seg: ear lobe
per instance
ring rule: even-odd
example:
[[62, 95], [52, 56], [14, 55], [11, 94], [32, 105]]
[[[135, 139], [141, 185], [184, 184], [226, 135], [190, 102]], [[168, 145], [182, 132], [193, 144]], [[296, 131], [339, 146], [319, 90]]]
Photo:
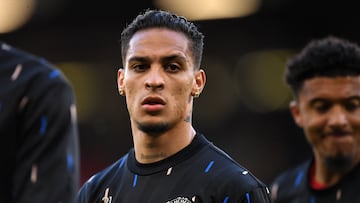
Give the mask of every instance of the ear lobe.
[[205, 85], [206, 81], [206, 76], [204, 70], [200, 69], [200, 70], [196, 72], [195, 79], [195, 84], [193, 88], [192, 95], [192, 96], [196, 97], [200, 97], [199, 96], [201, 93]]
[[122, 68], [118, 69], [117, 80], [118, 87], [119, 93], [119, 94], [123, 96], [125, 95], [124, 84], [124, 70], [125, 69]]
[[295, 122], [299, 127], [302, 127], [303, 123], [302, 125], [302, 120], [299, 107], [296, 101], [292, 100], [294, 101], [291, 101], [289, 105], [290, 111]]
[[195, 98], [199, 97], [201, 92], [200, 89], [196, 89], [194, 90], [193, 90], [191, 95]]

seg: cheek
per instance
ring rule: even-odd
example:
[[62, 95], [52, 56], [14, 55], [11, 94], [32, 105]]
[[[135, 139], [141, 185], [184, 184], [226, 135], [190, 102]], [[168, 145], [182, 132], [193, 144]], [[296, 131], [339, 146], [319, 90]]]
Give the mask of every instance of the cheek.
[[191, 91], [189, 87], [184, 85], [180, 86], [179, 86], [173, 89], [172, 94], [172, 99], [175, 105], [176, 110], [174, 111], [184, 112], [188, 109], [191, 103]]
[[354, 128], [359, 129], [360, 129], [360, 114], [358, 113], [354, 114], [351, 114], [348, 118], [348, 120]]
[[124, 88], [126, 95], [127, 96], [132, 97], [137, 94], [137, 92], [141, 90], [142, 89], [140, 80], [135, 78], [129, 78], [131, 77], [127, 78], [127, 80], [124, 80]]
[[188, 82], [189, 83], [181, 83], [177, 85], [175, 85], [174, 89], [173, 87], [173, 91], [172, 91], [174, 95], [183, 99], [186, 97], [187, 99], [187, 96], [191, 96], [192, 87], [192, 83]]
[[359, 148], [360, 146], [360, 123], [359, 116], [356, 117], [356, 118], [349, 120], [351, 126], [353, 131], [354, 131], [354, 133], [356, 137], [355, 139], [357, 140], [357, 143], [359, 143]]
[[306, 117], [302, 118], [304, 134], [305, 132], [307, 139], [311, 142], [317, 142], [321, 139], [321, 135], [323, 132], [325, 127], [326, 121], [326, 119], [322, 117], [316, 116], [313, 117], [309, 116], [310, 117]]
[[177, 102], [177, 104], [182, 106], [188, 104], [189, 102], [190, 92], [187, 87], [182, 86], [183, 87], [179, 86], [180, 87], [175, 88], [173, 92], [172, 97], [175, 101], [176, 104]]
[[138, 103], [138, 101], [136, 101], [138, 96], [137, 91], [140, 89], [132, 85], [128, 85], [128, 83], [125, 90], [126, 97], [126, 101], [128, 109], [131, 110], [134, 105]]

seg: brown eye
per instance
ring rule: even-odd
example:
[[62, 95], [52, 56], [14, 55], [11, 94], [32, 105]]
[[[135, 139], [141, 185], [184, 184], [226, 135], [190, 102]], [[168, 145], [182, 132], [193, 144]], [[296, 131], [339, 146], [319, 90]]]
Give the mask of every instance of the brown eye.
[[360, 106], [360, 101], [356, 99], [352, 99], [352, 100], [345, 102], [344, 107], [345, 105], [345, 109], [349, 111], [353, 111], [357, 110]]
[[171, 64], [167, 64], [166, 67], [166, 71], [173, 73], [177, 72], [181, 69], [179, 65], [178, 64], [170, 63]]
[[320, 113], [324, 113], [328, 111], [330, 109], [331, 105], [329, 102], [321, 101], [317, 101], [313, 103], [313, 107], [316, 111]]
[[133, 69], [137, 72], [143, 72], [149, 67], [145, 64], [135, 64], [132, 66], [132, 70]]

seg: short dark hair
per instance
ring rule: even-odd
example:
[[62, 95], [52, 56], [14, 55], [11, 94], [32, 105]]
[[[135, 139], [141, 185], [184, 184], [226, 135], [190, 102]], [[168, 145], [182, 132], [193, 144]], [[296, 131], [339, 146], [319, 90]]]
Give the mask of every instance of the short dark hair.
[[203, 44], [204, 35], [200, 32], [195, 24], [189, 21], [184, 17], [173, 14], [167, 11], [157, 10], [152, 10], [148, 9], [143, 13], [139, 14], [121, 33], [121, 42], [122, 60], [125, 61], [126, 54], [128, 50], [129, 42], [135, 33], [138, 31], [150, 28], [166, 28], [174, 31], [181, 32], [185, 34], [189, 40], [190, 44], [190, 50], [194, 59], [195, 68], [199, 69], [201, 64], [204, 42]]
[[356, 76], [360, 75], [360, 49], [358, 45], [345, 39], [332, 36], [329, 36], [324, 38], [310, 41], [302, 50], [299, 54], [288, 60], [285, 71], [285, 80], [286, 82], [293, 92], [294, 96], [297, 96], [305, 80], [321, 76], [329, 77], [346, 76]]

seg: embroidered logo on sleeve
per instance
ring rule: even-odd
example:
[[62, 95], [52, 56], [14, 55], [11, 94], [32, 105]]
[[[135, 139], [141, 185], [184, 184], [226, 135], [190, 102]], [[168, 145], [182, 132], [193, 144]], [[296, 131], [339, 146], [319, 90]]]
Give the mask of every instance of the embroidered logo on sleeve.
[[192, 203], [192, 201], [185, 197], [176, 197], [178, 198], [165, 202], [168, 203]]
[[109, 188], [106, 188], [104, 196], [102, 199], [103, 203], [111, 203], [112, 201], [112, 196], [109, 196]]

